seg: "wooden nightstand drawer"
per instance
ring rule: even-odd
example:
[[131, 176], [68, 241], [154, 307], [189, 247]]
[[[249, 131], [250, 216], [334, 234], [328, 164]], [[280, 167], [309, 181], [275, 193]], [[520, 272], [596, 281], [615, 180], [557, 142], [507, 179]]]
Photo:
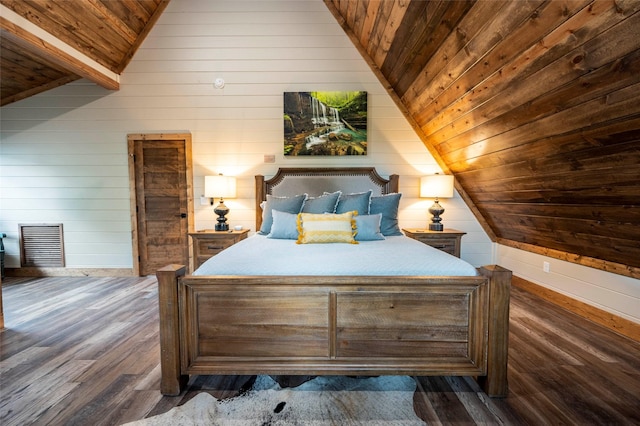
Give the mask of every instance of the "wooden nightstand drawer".
[[431, 238], [433, 239], [426, 238], [422, 238], [418, 237], [416, 239], [426, 244], [443, 251], [456, 256], [456, 249], [457, 245], [455, 241], [456, 240], [448, 239]]
[[211, 240], [205, 239], [198, 239], [197, 243], [197, 248], [199, 255], [204, 256], [212, 256], [217, 254], [226, 248], [231, 246], [236, 243], [235, 239], [232, 240], [228, 239], [215, 239]]
[[249, 230], [234, 231], [218, 231], [209, 230], [189, 233], [192, 241], [192, 250], [191, 273], [203, 263], [210, 258], [247, 237]]
[[443, 231], [433, 231], [418, 229], [402, 229], [406, 236], [417, 240], [423, 243], [455, 256], [460, 257], [461, 237], [467, 233], [451, 229], [446, 229]]

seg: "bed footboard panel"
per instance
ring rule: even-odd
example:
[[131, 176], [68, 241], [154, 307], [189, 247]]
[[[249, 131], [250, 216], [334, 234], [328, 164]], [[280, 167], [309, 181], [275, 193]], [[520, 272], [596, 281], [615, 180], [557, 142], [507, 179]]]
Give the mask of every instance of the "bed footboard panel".
[[287, 374], [295, 375], [350, 374], [483, 375], [487, 372], [488, 280], [478, 277], [461, 277], [457, 279], [402, 277], [185, 277], [180, 288], [181, 369], [184, 374]]
[[310, 289], [280, 288], [268, 291], [259, 288], [239, 286], [233, 289], [222, 289], [218, 286], [186, 284], [183, 304], [186, 320], [183, 324], [184, 334], [187, 338], [184, 346], [186, 350], [183, 366], [186, 369], [197, 369], [199, 365], [206, 365], [216, 358], [222, 361], [236, 357], [257, 358], [322, 358], [328, 356], [327, 337], [329, 333], [329, 320], [328, 315], [329, 303], [326, 291]]
[[465, 359], [464, 363], [476, 366], [478, 374], [485, 374], [486, 354], [481, 350], [486, 341], [485, 331], [486, 327], [486, 296], [482, 293], [484, 286], [457, 286], [445, 288], [430, 288], [426, 291], [418, 292], [373, 291], [369, 292], [337, 292], [336, 358], [392, 358], [426, 360], [425, 364], [436, 359], [449, 360]]

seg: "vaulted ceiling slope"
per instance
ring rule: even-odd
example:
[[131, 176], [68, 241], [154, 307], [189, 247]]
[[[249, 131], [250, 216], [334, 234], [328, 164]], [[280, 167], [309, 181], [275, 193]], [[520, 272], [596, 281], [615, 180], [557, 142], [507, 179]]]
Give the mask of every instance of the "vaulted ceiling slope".
[[609, 0], [449, 1], [433, 0], [361, 1], [323, 0], [446, 172], [456, 175], [457, 188], [491, 236], [501, 244], [640, 278], [640, 4], [638, 0]]
[[97, 0], [0, 0], [0, 105], [5, 105], [84, 77], [109, 89], [118, 89], [119, 77], [150, 30], [170, 0], [147, 0], [125, 1]]
[[[541, 0], [513, 1], [491, 0], [323, 0], [444, 170], [456, 176], [457, 188], [489, 235], [499, 243], [640, 279], [640, 0]], [[119, 76], [170, 0], [115, 1], [111, 0], [0, 0], [0, 90], [3, 105], [83, 77], [109, 88], [117, 88]]]

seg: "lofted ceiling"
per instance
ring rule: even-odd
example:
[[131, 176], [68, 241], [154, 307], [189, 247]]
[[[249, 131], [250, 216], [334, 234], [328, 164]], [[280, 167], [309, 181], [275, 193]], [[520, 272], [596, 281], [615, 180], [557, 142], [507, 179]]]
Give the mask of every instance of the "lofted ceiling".
[[640, 278], [640, 1], [634, 0], [425, 1], [421, 0], [369, 1], [323, 0], [444, 170], [456, 175], [457, 189], [491, 236], [498, 243], [630, 276]]
[[[531, 0], [523, 1], [479, 0], [323, 0], [445, 172], [456, 175], [456, 187], [492, 239], [502, 244], [640, 279], [640, 2], [636, 0]], [[0, 0], [1, 90], [2, 106], [82, 77], [116, 90], [119, 76], [164, 9], [169, 0], [21, 0]], [[21, 19], [43, 30], [53, 39], [21, 24]], [[78, 52], [69, 54], [56, 40]]]
[[515, 1], [356, 1], [324, 0], [326, 4], [444, 170], [455, 175], [457, 189], [493, 239], [502, 244], [634, 277], [640, 278], [640, 1], [543, 0]]
[[0, 76], [0, 105], [5, 105], [78, 79], [83, 77], [109, 89], [119, 89], [119, 77], [150, 30], [170, 0], [146, 0], [124, 1], [102, 0], [0, 0]]

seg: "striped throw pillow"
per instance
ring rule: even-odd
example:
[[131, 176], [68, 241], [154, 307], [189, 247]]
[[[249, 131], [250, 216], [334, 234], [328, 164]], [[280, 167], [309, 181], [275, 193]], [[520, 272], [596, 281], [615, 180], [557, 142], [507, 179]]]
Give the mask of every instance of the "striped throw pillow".
[[298, 244], [323, 243], [345, 243], [358, 244], [355, 239], [356, 227], [354, 216], [358, 213], [354, 211], [340, 214], [322, 214], [300, 213], [297, 220], [298, 226]]

